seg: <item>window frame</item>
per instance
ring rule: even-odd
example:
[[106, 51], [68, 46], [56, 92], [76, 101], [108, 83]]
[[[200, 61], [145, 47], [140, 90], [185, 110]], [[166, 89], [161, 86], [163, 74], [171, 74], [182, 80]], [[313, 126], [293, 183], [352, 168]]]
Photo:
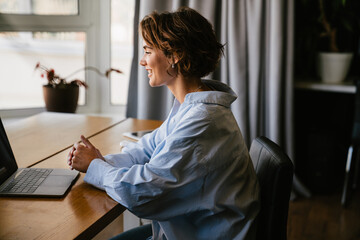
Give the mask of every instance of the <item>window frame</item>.
[[[79, 15], [39, 15], [17, 14], [0, 14], [0, 31], [38, 31], [61, 32], [71, 32], [78, 31], [85, 32], [86, 36], [85, 57], [85, 66], [94, 66], [104, 73], [111, 65], [110, 49], [111, 47], [110, 28], [111, 20], [111, 0], [78, 0], [79, 11]], [[78, 106], [76, 113], [113, 114], [125, 116], [126, 105], [112, 105], [110, 101], [110, 80], [104, 79], [99, 79], [98, 75], [92, 71], [88, 71], [84, 74], [89, 87], [85, 93], [86, 103], [82, 106]], [[28, 116], [45, 111], [44, 107], [37, 108], [15, 109], [0, 110], [1, 117], [17, 117]]]

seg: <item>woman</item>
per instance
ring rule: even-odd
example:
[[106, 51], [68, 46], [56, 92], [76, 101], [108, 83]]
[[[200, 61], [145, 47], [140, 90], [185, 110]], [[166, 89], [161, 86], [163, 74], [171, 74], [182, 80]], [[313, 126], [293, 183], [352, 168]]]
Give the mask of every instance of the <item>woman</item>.
[[[152, 239], [254, 239], [255, 231], [254, 221], [259, 210], [259, 187], [248, 151], [230, 107], [236, 96], [230, 88], [220, 82], [200, 79], [215, 69], [223, 50], [223, 45], [217, 42], [214, 32], [210, 23], [196, 11], [189, 8], [182, 8], [175, 12], [158, 14], [154, 12], [143, 19], [139, 25], [143, 39], [144, 56], [139, 63], [148, 71], [149, 83], [151, 87], [167, 86], [175, 98], [173, 107], [168, 117], [160, 127], [142, 138], [136, 143], [130, 143], [123, 148], [122, 153], [104, 156], [86, 139], [82, 136], [82, 143], [75, 144], [69, 155], [68, 162], [70, 167], [86, 173], [84, 181], [104, 190], [113, 198], [139, 217], [152, 219]], [[151, 236], [150, 232], [144, 238]]]

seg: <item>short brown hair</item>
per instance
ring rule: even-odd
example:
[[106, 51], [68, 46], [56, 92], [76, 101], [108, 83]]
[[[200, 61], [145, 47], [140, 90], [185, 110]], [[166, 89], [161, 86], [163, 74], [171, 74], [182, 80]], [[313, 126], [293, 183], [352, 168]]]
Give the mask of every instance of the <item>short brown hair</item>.
[[170, 57], [174, 56], [178, 58], [177, 71], [184, 76], [190, 76], [203, 77], [214, 71], [223, 52], [224, 46], [218, 42], [211, 24], [201, 15], [196, 11], [187, 7], [183, 7], [174, 12], [165, 12], [160, 14], [155, 11], [144, 17], [140, 24], [140, 31], [145, 41], [152, 46], [162, 51], [166, 57]]

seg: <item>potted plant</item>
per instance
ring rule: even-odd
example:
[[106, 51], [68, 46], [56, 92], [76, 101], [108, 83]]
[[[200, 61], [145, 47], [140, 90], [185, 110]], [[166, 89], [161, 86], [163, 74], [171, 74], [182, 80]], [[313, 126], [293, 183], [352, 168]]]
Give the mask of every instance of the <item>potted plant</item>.
[[69, 75], [63, 78], [56, 74], [54, 69], [46, 67], [37, 62], [35, 69], [41, 71], [41, 77], [46, 78], [47, 80], [47, 84], [43, 85], [43, 92], [45, 104], [47, 111], [74, 113], [75, 113], [77, 107], [79, 92], [79, 87], [88, 88], [88, 85], [83, 81], [78, 79], [74, 79], [70, 81], [67, 80], [75, 74], [81, 71], [85, 71], [90, 70], [95, 72], [101, 76], [109, 77], [110, 73], [114, 71], [118, 73], [122, 73], [120, 70], [112, 68], [108, 69], [105, 73], [100, 72], [97, 68], [90, 66], [83, 68], [79, 69], [75, 71]]
[[353, 54], [356, 50], [358, 32], [355, 31], [359, 29], [358, 14], [359, 16], [359, 4], [351, 0], [318, 0], [319, 10], [320, 14], [319, 21], [320, 26], [318, 64], [318, 73], [322, 80], [322, 81], [330, 83], [336, 83], [345, 80], [353, 58]]

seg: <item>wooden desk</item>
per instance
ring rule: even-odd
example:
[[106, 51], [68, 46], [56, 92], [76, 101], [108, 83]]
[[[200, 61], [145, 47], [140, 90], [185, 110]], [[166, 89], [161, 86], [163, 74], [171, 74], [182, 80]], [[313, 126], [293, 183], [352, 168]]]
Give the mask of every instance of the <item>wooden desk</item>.
[[[125, 210], [124, 207], [108, 197], [106, 193], [91, 186], [83, 182], [84, 173], [80, 177], [70, 191], [64, 198], [58, 199], [0, 198], [0, 239], [91, 239]], [[121, 134], [126, 131], [153, 129], [161, 125], [161, 121], [156, 121], [128, 119], [89, 138], [92, 143], [97, 146], [103, 154], [120, 152], [119, 142], [126, 139]], [[69, 149], [67, 149], [35, 165], [35, 167], [52, 167], [67, 168], [66, 159]]]
[[87, 137], [93, 136], [117, 124], [125, 119], [122, 118], [114, 118], [91, 116], [72, 114], [45, 112], [25, 119], [21, 120], [5, 125], [6, 131], [16, 159], [19, 167], [29, 167], [50, 157], [62, 151], [70, 146], [80, 139], [80, 135], [82, 134]]

